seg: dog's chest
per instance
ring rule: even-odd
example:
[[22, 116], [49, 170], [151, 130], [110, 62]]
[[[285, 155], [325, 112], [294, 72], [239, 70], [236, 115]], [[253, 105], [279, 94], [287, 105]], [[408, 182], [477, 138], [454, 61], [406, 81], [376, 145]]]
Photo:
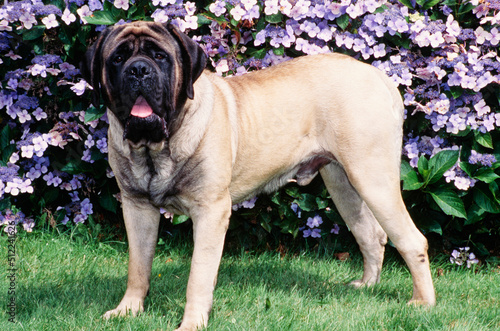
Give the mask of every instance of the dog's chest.
[[189, 162], [175, 162], [167, 153], [151, 151], [147, 149], [132, 152], [130, 159], [120, 168], [120, 181], [122, 181], [122, 190], [128, 191], [126, 193], [146, 198], [150, 202], [157, 207], [162, 207], [173, 212], [184, 212], [184, 207], [180, 202], [180, 195], [184, 190], [189, 179], [184, 169]]

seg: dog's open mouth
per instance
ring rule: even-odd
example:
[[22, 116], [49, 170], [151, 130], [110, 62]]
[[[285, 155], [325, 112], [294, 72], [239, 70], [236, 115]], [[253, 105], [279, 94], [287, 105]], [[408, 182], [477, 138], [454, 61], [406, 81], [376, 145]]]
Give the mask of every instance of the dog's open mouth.
[[140, 142], [149, 143], [147, 142], [157, 143], [167, 139], [169, 135], [167, 125], [165, 119], [155, 114], [152, 108], [143, 96], [139, 96], [133, 106], [129, 117], [126, 121], [124, 131], [124, 139], [130, 140], [133, 144], [139, 144]]

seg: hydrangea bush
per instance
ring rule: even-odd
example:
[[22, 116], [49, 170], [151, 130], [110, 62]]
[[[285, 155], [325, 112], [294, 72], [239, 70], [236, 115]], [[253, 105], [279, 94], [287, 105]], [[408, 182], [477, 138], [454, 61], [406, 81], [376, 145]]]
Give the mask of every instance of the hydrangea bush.
[[[28, 232], [41, 221], [60, 227], [99, 219], [110, 213], [119, 213], [118, 190], [107, 161], [106, 118], [104, 108], [97, 109], [90, 106], [87, 83], [79, 75], [78, 66], [87, 47], [105, 26], [137, 20], [151, 20], [172, 23], [195, 39], [209, 56], [209, 67], [220, 75], [241, 75], [253, 70], [260, 70], [298, 56], [336, 51], [351, 55], [384, 71], [399, 87], [406, 106], [406, 117], [401, 176], [405, 202], [416, 223], [425, 234], [433, 233], [456, 247], [470, 245], [483, 257], [496, 247], [500, 238], [500, 204], [499, 175], [500, 81], [500, 0], [225, 0], [188, 2], [173, 0], [59, 0], [53, 1], [26, 0], [4, 2], [0, 15], [0, 225], [13, 220]], [[242, 220], [261, 225], [268, 232], [279, 231], [297, 236], [324, 239], [346, 229], [319, 180], [304, 189], [291, 185], [269, 197], [261, 197], [234, 207], [232, 227], [244, 231]], [[185, 217], [173, 216], [173, 223], [183, 222]]]

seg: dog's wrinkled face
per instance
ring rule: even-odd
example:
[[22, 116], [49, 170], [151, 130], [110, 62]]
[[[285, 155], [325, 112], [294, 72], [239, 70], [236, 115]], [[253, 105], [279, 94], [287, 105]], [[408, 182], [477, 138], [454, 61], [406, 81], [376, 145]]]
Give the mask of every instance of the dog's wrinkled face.
[[87, 52], [86, 61], [82, 65], [82, 74], [94, 89], [93, 102], [96, 107], [99, 106], [101, 93], [107, 107], [114, 113], [123, 126], [124, 138], [135, 144], [155, 143], [168, 139], [170, 129], [175, 129], [175, 121], [186, 100], [194, 97], [193, 84], [205, 67], [206, 57], [200, 47], [192, 40], [173, 27], [150, 22], [137, 22], [107, 28]]

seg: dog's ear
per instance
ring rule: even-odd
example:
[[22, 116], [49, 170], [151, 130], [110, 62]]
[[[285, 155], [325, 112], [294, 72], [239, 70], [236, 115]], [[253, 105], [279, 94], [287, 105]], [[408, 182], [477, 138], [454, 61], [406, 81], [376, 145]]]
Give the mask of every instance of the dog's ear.
[[193, 84], [199, 77], [205, 68], [207, 60], [205, 53], [199, 45], [176, 27], [171, 24], [167, 24], [166, 27], [171, 34], [177, 41], [181, 50], [183, 65], [183, 90], [185, 91], [188, 98], [193, 99], [194, 97], [194, 93]]
[[83, 77], [93, 88], [92, 97], [91, 101], [96, 108], [100, 107], [101, 82], [102, 70], [102, 58], [101, 54], [103, 45], [106, 38], [110, 31], [109, 27], [100, 34], [98, 39], [88, 48], [85, 54], [84, 58], [80, 63], [80, 70]]

